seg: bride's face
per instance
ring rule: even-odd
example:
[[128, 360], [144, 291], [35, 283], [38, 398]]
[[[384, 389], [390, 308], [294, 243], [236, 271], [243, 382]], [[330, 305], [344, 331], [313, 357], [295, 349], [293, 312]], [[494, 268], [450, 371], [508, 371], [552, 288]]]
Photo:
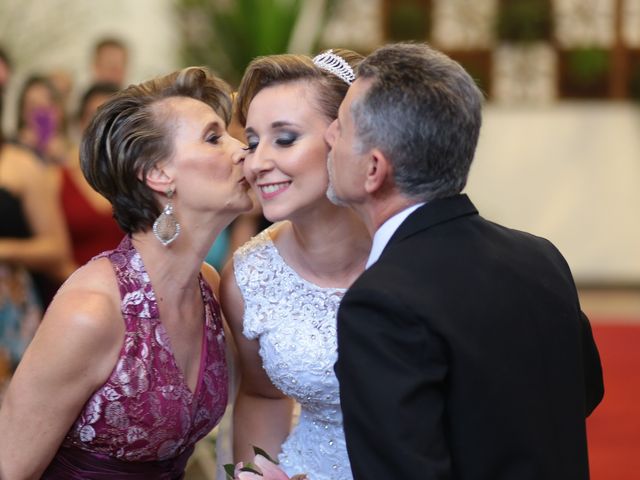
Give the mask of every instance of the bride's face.
[[286, 220], [307, 212], [327, 200], [325, 195], [328, 184], [326, 161], [328, 149], [324, 134], [330, 122], [318, 109], [314, 84], [304, 81], [297, 81], [263, 88], [252, 100], [248, 110], [245, 130], [249, 151], [244, 164], [245, 177], [254, 190], [262, 206], [265, 217], [272, 221]]

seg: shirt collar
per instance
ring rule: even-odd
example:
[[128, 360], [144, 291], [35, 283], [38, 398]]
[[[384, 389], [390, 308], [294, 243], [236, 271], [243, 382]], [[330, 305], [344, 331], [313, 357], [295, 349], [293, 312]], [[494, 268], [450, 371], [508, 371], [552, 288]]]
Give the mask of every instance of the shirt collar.
[[379, 258], [390, 239], [397, 229], [404, 221], [407, 217], [417, 209], [425, 204], [427, 202], [422, 202], [413, 205], [397, 213], [385, 221], [376, 231], [373, 238], [372, 247], [366, 265], [365, 269], [367, 269], [376, 262]]

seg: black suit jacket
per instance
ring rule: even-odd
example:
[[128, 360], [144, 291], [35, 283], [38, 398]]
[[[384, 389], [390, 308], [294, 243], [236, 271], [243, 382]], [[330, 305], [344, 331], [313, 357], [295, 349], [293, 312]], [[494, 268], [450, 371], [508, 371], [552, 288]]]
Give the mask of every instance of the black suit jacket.
[[582, 314], [571, 272], [558, 250], [547, 240], [519, 231], [512, 230], [483, 219], [465, 194], [430, 202], [413, 212], [398, 228], [378, 260], [346, 292], [338, 312], [338, 360], [335, 367], [339, 380], [347, 446], [355, 480], [423, 479], [428, 480], [580, 480], [588, 478], [585, 418], [602, 399], [603, 389], [600, 361], [587, 318]]

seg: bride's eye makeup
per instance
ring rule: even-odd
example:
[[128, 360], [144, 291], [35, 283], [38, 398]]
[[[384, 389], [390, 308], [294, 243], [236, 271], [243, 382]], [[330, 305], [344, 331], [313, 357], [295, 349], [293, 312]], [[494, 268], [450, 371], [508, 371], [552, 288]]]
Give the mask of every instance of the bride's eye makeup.
[[255, 135], [247, 135], [247, 147], [243, 149], [251, 153], [254, 152], [257, 147], [259, 143], [259, 138]]
[[283, 132], [276, 137], [275, 143], [279, 146], [288, 147], [295, 143], [299, 136], [297, 133], [291, 132]]

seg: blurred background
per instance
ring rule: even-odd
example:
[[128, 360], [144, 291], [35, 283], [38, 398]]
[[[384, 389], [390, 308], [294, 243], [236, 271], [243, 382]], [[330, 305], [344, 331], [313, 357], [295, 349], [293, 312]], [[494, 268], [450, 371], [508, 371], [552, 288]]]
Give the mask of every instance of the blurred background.
[[[187, 65], [208, 65], [235, 86], [248, 62], [255, 56], [282, 52], [315, 53], [324, 48], [347, 47], [366, 54], [387, 41], [425, 40], [460, 62], [473, 76], [487, 96], [483, 128], [467, 191], [486, 218], [548, 238], [562, 250], [575, 276], [585, 311], [590, 315], [602, 352], [608, 391], [606, 401], [589, 423], [593, 479], [600, 480], [640, 478], [640, 415], [637, 403], [640, 388], [638, 342], [640, 338], [640, 39], [640, 0], [113, 0], [100, 2], [85, 0], [0, 0], [0, 45], [10, 58], [2, 124], [7, 139], [19, 131], [19, 101], [26, 79], [38, 73], [54, 82], [67, 116], [77, 111], [84, 91], [97, 80], [96, 47], [103, 39], [114, 40], [120, 51], [107, 61], [107, 81], [122, 85], [136, 83]], [[192, 467], [191, 478], [206, 474], [207, 468]], [[0, 85], [4, 79], [0, 60]]]
[[640, 286], [640, 222], [636, 211], [640, 203], [640, 115], [640, 0], [205, 0], [150, 0], [95, 2], [83, 0], [0, 0], [0, 43], [12, 57], [12, 74], [8, 82], [3, 123], [5, 133], [15, 132], [18, 94], [26, 78], [34, 73], [53, 75], [64, 88], [68, 111], [73, 111], [84, 88], [91, 83], [94, 45], [105, 37], [120, 39], [128, 49], [125, 83], [138, 82], [189, 64], [209, 65], [234, 85], [253, 56], [287, 51], [309, 53], [333, 46], [347, 47], [366, 53], [387, 41], [414, 39], [427, 40], [463, 64], [487, 94], [485, 122], [468, 190], [485, 216], [549, 238], [564, 252], [579, 283], [592, 286]]

